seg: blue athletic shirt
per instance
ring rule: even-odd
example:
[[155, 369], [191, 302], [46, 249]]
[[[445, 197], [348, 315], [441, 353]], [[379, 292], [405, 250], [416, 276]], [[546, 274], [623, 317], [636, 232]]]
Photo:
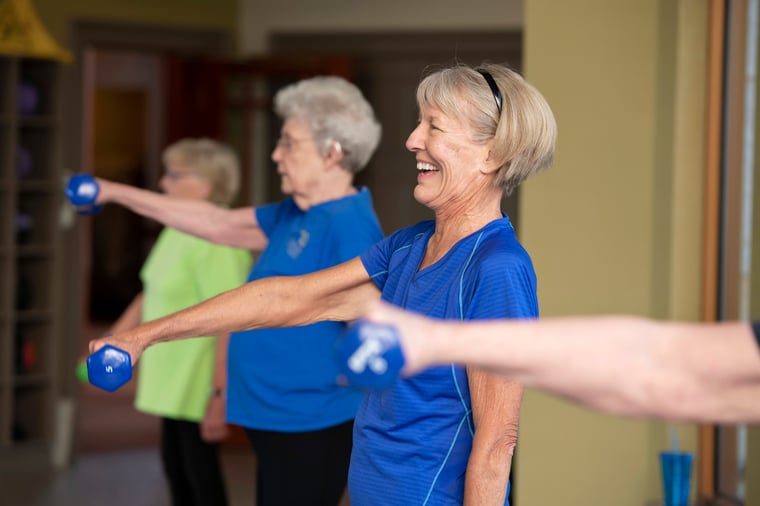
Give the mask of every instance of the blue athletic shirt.
[[[363, 394], [360, 390], [336, 386], [338, 372], [334, 357], [334, 341], [343, 332], [345, 324], [337, 322], [323, 322], [307, 326], [277, 329], [264, 329], [233, 333], [230, 340], [228, 359], [227, 418], [229, 422], [253, 429], [286, 432], [303, 432], [327, 428], [353, 419]], [[256, 209], [256, 217], [269, 242], [251, 271], [248, 281], [274, 276], [302, 275], [333, 266], [356, 257], [382, 238], [381, 228], [373, 209], [370, 193], [364, 188], [356, 194], [314, 206], [304, 212], [296, 206], [292, 198]]]
[[[354, 427], [354, 443], [349, 476], [349, 491], [352, 504], [364, 506], [422, 506], [461, 505], [463, 501], [465, 474], [474, 432], [468, 383], [465, 368], [452, 365], [432, 368], [412, 377], [398, 380], [390, 389], [367, 392], [357, 415]], [[433, 221], [424, 222], [394, 233], [360, 256], [368, 273], [381, 291], [383, 300], [412, 311], [436, 318], [459, 320], [506, 318], [534, 318], [538, 316], [535, 274], [529, 256], [517, 240], [509, 219], [505, 216], [488, 224], [480, 230], [460, 240], [442, 259], [418, 272], [435, 225]]]

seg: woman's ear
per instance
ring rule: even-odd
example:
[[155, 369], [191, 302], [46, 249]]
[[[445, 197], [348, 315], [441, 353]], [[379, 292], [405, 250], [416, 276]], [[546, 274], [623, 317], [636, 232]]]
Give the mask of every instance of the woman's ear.
[[485, 160], [480, 170], [484, 174], [492, 174], [499, 170], [500, 164], [497, 163], [492, 155], [492, 151], [489, 149]]
[[331, 141], [330, 146], [327, 153], [325, 157], [329, 163], [340, 165], [343, 160], [345, 156], [341, 144], [337, 141]]

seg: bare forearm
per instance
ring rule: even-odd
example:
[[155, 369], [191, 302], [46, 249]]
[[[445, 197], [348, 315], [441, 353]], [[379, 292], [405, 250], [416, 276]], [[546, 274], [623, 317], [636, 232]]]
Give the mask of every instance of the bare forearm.
[[204, 335], [220, 335], [232, 332], [268, 327], [296, 326], [310, 323], [320, 316], [315, 314], [316, 307], [305, 302], [312, 300], [307, 294], [300, 292], [301, 297], [296, 297], [298, 278], [286, 278], [268, 278], [249, 283], [241, 287], [221, 294], [189, 308], [142, 325], [130, 333], [128, 339], [136, 341], [143, 348], [157, 343]]
[[502, 506], [505, 499], [511, 467], [511, 463], [517, 441], [520, 411], [523, 393], [522, 385], [479, 369], [467, 368], [469, 388], [471, 398], [474, 427], [473, 443], [466, 472], [464, 504], [469, 506], [492, 505]]
[[212, 382], [212, 387], [214, 390], [218, 389], [224, 392], [226, 391], [227, 381], [227, 359], [229, 340], [229, 332], [221, 335], [217, 336], [216, 340], [215, 349], [214, 368]]
[[221, 335], [229, 332], [261, 328], [300, 326], [326, 320], [347, 321], [358, 317], [360, 311], [368, 302], [379, 298], [379, 292], [367, 275], [361, 262], [358, 258], [332, 268], [303, 276], [267, 278], [248, 283], [239, 288], [226, 292], [179, 312], [146, 323], [128, 332], [91, 342], [89, 351], [94, 352], [107, 343], [125, 350], [135, 362], [145, 348], [155, 343], [205, 335]]
[[546, 319], [536, 322], [509, 322], [440, 326], [431, 334], [443, 335], [434, 362], [454, 361], [477, 365], [509, 376], [529, 386], [540, 388], [602, 411], [635, 416], [657, 416], [676, 419], [730, 421], [738, 417], [753, 416], [744, 400], [760, 392], [760, 356], [751, 336], [748, 325], [733, 323], [708, 325], [663, 323], [632, 317]]
[[502, 448], [498, 452], [490, 451], [479, 452], [473, 447], [466, 474], [464, 502], [464, 506], [503, 506], [506, 496], [511, 466], [512, 455], [507, 453], [506, 449]]
[[123, 206], [138, 214], [155, 220], [163, 224], [189, 234], [220, 244], [261, 251], [266, 244], [266, 239], [255, 221], [255, 215], [252, 208], [232, 210], [219, 207], [205, 200], [176, 198], [123, 184], [103, 180], [99, 180], [101, 190], [98, 199], [98, 203], [115, 203]]

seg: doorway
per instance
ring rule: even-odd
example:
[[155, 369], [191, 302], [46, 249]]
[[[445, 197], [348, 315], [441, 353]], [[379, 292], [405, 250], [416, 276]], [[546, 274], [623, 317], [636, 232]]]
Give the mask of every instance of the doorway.
[[[229, 52], [228, 34], [215, 31], [86, 23], [76, 23], [73, 28], [75, 64], [68, 68], [63, 81], [66, 115], [74, 126], [65, 133], [63, 158], [72, 172], [84, 172], [155, 190], [161, 170], [160, 153], [165, 144], [185, 135], [219, 137], [221, 121], [204, 121], [210, 109], [218, 117], [218, 105], [211, 103], [200, 104], [190, 96], [194, 88], [185, 86], [185, 81], [211, 58], [224, 58]], [[64, 263], [76, 267], [65, 274], [64, 336], [72, 341], [61, 346], [70, 355], [61, 357], [63, 376], [61, 383], [79, 400], [75, 440], [77, 452], [98, 452], [157, 445], [159, 433], [158, 418], [138, 413], [133, 407], [134, 382], [112, 395], [72, 381], [71, 365], [85, 354], [88, 340], [103, 334], [140, 290], [139, 270], [161, 226], [116, 206], [106, 206], [102, 213], [92, 218], [78, 217], [75, 237], [64, 243]], [[210, 85], [217, 74], [206, 71], [204, 85]], [[189, 115], [197, 121], [185, 121]]]
[[[366, 169], [356, 176], [357, 184], [369, 187], [372, 192], [375, 208], [385, 233], [431, 218], [433, 214], [414, 200], [412, 190], [416, 180], [414, 158], [405, 148], [406, 138], [416, 126], [418, 117], [415, 95], [416, 87], [427, 69], [459, 62], [475, 66], [486, 61], [506, 64], [519, 72], [522, 66], [522, 33], [518, 31], [494, 32], [370, 33], [342, 34], [300, 34], [278, 33], [273, 35], [270, 42], [273, 56], [310, 55], [314, 56], [344, 54], [353, 60], [353, 79], [373, 106], [383, 129], [382, 141]], [[518, 218], [519, 190], [503, 202], [502, 208], [510, 217], [519, 235]]]

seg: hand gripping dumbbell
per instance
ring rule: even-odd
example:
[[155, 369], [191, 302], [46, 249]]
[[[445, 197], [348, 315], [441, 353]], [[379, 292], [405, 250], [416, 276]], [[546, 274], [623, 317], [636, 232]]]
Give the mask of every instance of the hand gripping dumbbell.
[[93, 385], [106, 391], [113, 392], [129, 381], [132, 377], [132, 365], [130, 355], [125, 351], [110, 345], [106, 345], [99, 350], [88, 357], [86, 361], [86, 372], [81, 365], [77, 367], [77, 377], [84, 382], [88, 382]]
[[339, 368], [349, 384], [361, 387], [374, 388], [381, 388], [390, 386], [398, 377], [405, 362], [399, 339], [398, 333], [395, 327], [360, 320], [348, 328], [346, 332], [337, 345], [337, 352]]
[[69, 178], [65, 189], [65, 193], [70, 202], [77, 207], [77, 213], [84, 215], [90, 215], [98, 213], [102, 210], [102, 205], [96, 205], [95, 202], [99, 192], [100, 188], [97, 182], [93, 176], [89, 174], [77, 174]]

